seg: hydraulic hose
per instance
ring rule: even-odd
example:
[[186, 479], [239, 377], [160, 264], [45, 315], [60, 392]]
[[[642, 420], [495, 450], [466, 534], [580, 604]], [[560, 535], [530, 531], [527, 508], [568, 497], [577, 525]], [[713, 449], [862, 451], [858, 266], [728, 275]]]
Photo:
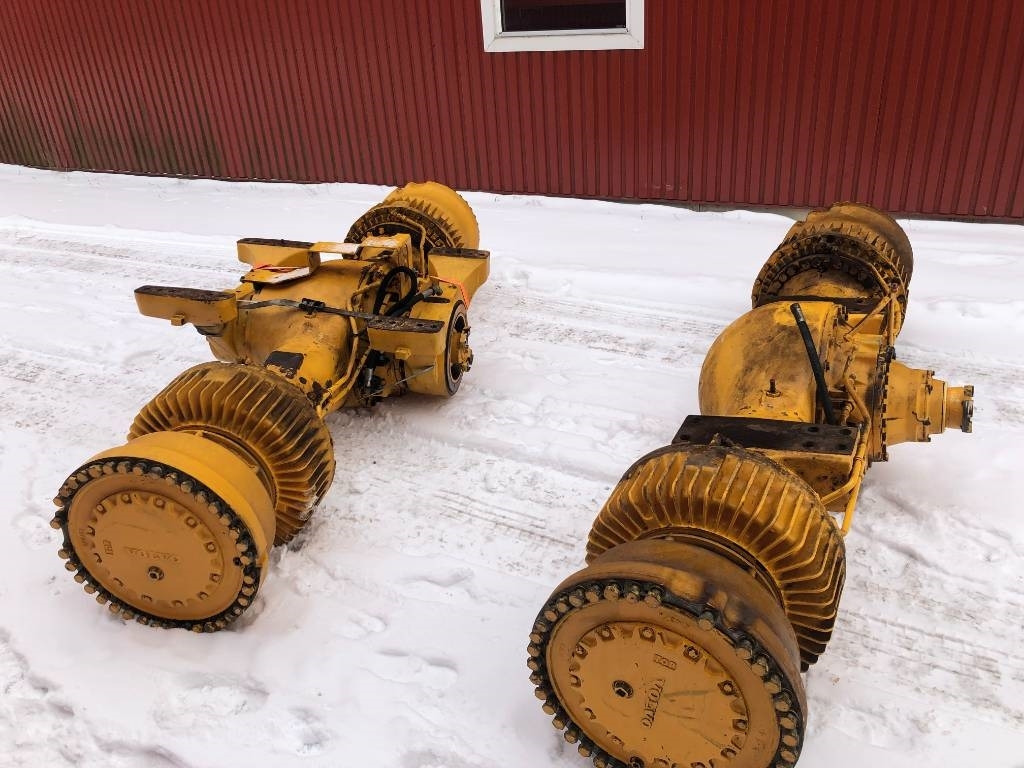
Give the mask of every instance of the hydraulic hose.
[[[415, 271], [406, 266], [396, 266], [385, 275], [381, 282], [376, 295], [373, 307], [373, 314], [379, 314], [384, 302], [387, 292], [395, 278], [404, 274], [410, 279], [410, 289], [399, 301], [395, 306], [397, 307], [407, 301], [415, 293], [417, 284], [417, 275]], [[389, 316], [395, 312], [388, 312]]]
[[830, 426], [838, 423], [825, 380], [822, 364], [815, 346], [805, 317], [799, 303], [793, 303], [790, 308], [794, 316], [805, 347], [816, 384], [817, 392], [826, 417], [826, 421]]

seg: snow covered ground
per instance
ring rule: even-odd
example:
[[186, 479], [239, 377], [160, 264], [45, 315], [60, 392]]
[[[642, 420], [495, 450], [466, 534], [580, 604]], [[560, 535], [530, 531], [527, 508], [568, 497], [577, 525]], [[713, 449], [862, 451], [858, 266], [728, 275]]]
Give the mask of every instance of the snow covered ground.
[[[240, 236], [341, 239], [351, 221], [388, 190], [369, 186], [230, 183], [52, 173], [0, 166], [0, 541], [0, 766], [182, 767], [187, 766], [369, 766], [387, 768], [585, 768], [588, 764], [551, 728], [533, 696], [525, 664], [528, 627], [553, 585], [580, 566], [588, 527], [618, 477], [639, 455], [668, 442], [683, 417], [696, 411], [696, 382], [703, 355], [720, 328], [747, 309], [751, 281], [792, 221], [766, 212], [699, 213], [671, 207], [469, 193], [493, 270], [471, 309], [476, 363], [456, 399], [409, 398], [329, 418], [340, 462], [334, 486], [303, 536], [272, 555], [272, 569], [256, 605], [229, 631], [206, 636], [123, 624], [89, 599], [61, 568], [50, 500], [68, 472], [94, 453], [121, 442], [137, 409], [183, 368], [210, 357], [196, 332], [137, 315], [131, 289], [146, 282], [228, 288], [240, 274], [233, 243]], [[869, 473], [848, 547], [848, 581], [832, 645], [807, 676], [811, 724], [801, 768], [1024, 766], [1024, 341], [1024, 228], [1017, 226], [904, 221], [917, 256], [909, 316], [897, 347], [903, 361], [977, 388], [975, 434], [946, 433], [929, 445], [901, 445]]]

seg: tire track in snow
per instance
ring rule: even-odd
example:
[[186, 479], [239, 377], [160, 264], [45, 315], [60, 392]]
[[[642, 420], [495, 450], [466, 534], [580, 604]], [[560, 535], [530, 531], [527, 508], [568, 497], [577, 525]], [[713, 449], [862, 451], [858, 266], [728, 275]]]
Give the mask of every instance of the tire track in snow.
[[576, 347], [598, 353], [665, 364], [679, 365], [686, 361], [697, 360], [697, 366], [715, 337], [725, 325], [696, 314], [663, 311], [654, 307], [626, 307], [600, 302], [559, 298], [525, 294], [500, 285], [488, 286], [485, 306], [479, 309], [477, 322], [486, 328], [500, 329], [504, 337], [562, 347]]
[[[597, 507], [576, 502], [604, 492], [604, 487], [564, 477], [562, 487], [577, 487], [581, 493], [556, 497], [548, 493], [546, 483], [539, 483], [538, 468], [533, 464], [501, 461], [502, 471], [517, 489], [512, 494], [500, 486], [491, 491], [478, 481], [478, 467], [490, 460], [471, 449], [460, 448], [457, 461], [443, 465], [446, 446], [413, 440], [423, 464], [398, 464], [402, 471], [398, 473], [394, 464], [369, 463], [372, 456], [394, 455], [401, 449], [378, 436], [366, 437], [377, 449], [361, 453], [363, 437], [352, 437], [347, 444], [353, 455], [367, 458], [339, 467], [333, 487], [324, 501], [335, 508], [330, 526], [358, 531], [370, 541], [402, 548], [447, 552], [453, 556], [488, 561], [492, 559], [480, 543], [496, 537], [502, 542], [493, 556], [517, 571], [535, 569], [528, 563], [535, 559], [562, 562], [578, 559], [588, 527], [581, 525], [581, 511], [588, 524]], [[520, 477], [532, 482], [530, 487], [517, 483]]]
[[[949, 632], [933, 632], [916, 623], [901, 622], [840, 606], [841, 620], [826, 655], [820, 663], [825, 670], [833, 669], [840, 675], [878, 678], [880, 687], [903, 691], [914, 691], [930, 701], [955, 701], [967, 704], [973, 714], [983, 714], [1018, 728], [1024, 725], [1024, 713], [1015, 700], [1005, 701], [1000, 693], [1024, 686], [1024, 670], [1020, 656], [1007, 656], [1001, 651], [981, 648], [976, 643], [992, 626], [973, 626], [961, 637], [962, 625]], [[1011, 649], [1018, 633], [1001, 633]], [[921, 617], [922, 624], [930, 623], [928, 617]]]
[[[85, 275], [93, 282], [96, 276], [106, 276], [143, 283], [150, 281], [171, 279], [177, 283], [182, 282], [184, 273], [200, 273], [204, 282], [230, 280], [232, 261], [226, 257], [209, 260], [224, 263], [224, 267], [218, 268], [211, 263], [190, 263], [182, 259], [179, 251], [171, 251], [156, 256], [142, 249], [103, 247], [88, 244], [76, 249], [72, 244], [33, 241], [23, 244], [7, 244], [3, 246], [5, 269], [27, 275], [38, 274], [41, 268], [45, 268], [49, 281], [67, 278], [67, 282], [81, 286]], [[237, 268], [236, 273], [243, 273], [245, 268]]]
[[[1018, 728], [1024, 724], [1024, 713], [1015, 696], [1008, 700], [1004, 692], [1015, 689], [1024, 694], [1024, 652], [1019, 643], [1020, 627], [1024, 625], [1024, 593], [1008, 579], [1004, 587], [951, 571], [947, 563], [922, 557], [918, 550], [901, 544], [889, 534], [877, 532], [867, 525], [865, 543], [850, 551], [857, 561], [851, 564], [836, 631], [820, 665], [849, 676], [853, 669], [880, 678], [880, 685], [918, 692], [930, 700], [965, 700], [973, 710]], [[915, 536], [904, 520], [895, 523], [905, 539]], [[949, 534], [959, 542], [968, 531], [956, 529]], [[1020, 553], [1010, 550], [1009, 556], [1024, 563]], [[940, 540], [934, 547], [940, 558], [944, 549]], [[1008, 574], [1019, 570], [1009, 566]]]

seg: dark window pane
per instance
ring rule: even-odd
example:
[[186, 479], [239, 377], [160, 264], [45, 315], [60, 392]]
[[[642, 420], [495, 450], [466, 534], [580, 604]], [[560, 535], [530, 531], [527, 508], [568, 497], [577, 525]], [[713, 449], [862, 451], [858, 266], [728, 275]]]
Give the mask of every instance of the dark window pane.
[[624, 29], [626, 25], [626, 0], [502, 0], [502, 29], [507, 32], [607, 29]]

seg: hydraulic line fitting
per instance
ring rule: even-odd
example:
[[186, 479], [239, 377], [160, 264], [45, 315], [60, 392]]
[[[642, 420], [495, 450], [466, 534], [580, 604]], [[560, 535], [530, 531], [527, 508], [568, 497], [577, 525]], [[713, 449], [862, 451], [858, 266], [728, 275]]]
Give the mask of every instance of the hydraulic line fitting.
[[469, 205], [450, 188], [431, 182], [396, 189], [354, 223], [343, 242], [304, 242], [250, 238], [237, 241], [238, 259], [251, 267], [234, 290], [221, 291], [143, 285], [134, 292], [141, 314], [193, 325], [207, 340], [216, 359], [184, 371], [139, 412], [124, 444], [98, 454], [69, 475], [54, 501], [58, 510], [51, 523], [65, 538], [59, 553], [78, 582], [114, 613], [150, 625], [212, 631], [223, 628], [250, 606], [265, 576], [270, 546], [288, 542], [301, 530], [331, 484], [335, 469], [332, 439], [323, 417], [337, 408], [371, 405], [384, 398], [409, 391], [444, 397], [454, 396], [472, 363], [467, 312], [472, 297], [488, 276], [489, 254], [478, 249], [479, 229]]
[[951, 427], [971, 432], [973, 387], [950, 387], [929, 371], [909, 368], [894, 360], [894, 343], [903, 323], [913, 265], [911, 246], [903, 230], [889, 216], [861, 204], [840, 204], [795, 223], [753, 284], [753, 309], [724, 330], [707, 353], [699, 381], [700, 416], [687, 416], [671, 444], [642, 457], [626, 472], [594, 522], [587, 545], [588, 566], [559, 584], [537, 617], [530, 638], [528, 662], [536, 694], [560, 731], [600, 768], [792, 768], [803, 746], [807, 707], [801, 674], [825, 649], [835, 621], [845, 573], [844, 543], [865, 471], [872, 461], [886, 461], [889, 445], [924, 440]]

